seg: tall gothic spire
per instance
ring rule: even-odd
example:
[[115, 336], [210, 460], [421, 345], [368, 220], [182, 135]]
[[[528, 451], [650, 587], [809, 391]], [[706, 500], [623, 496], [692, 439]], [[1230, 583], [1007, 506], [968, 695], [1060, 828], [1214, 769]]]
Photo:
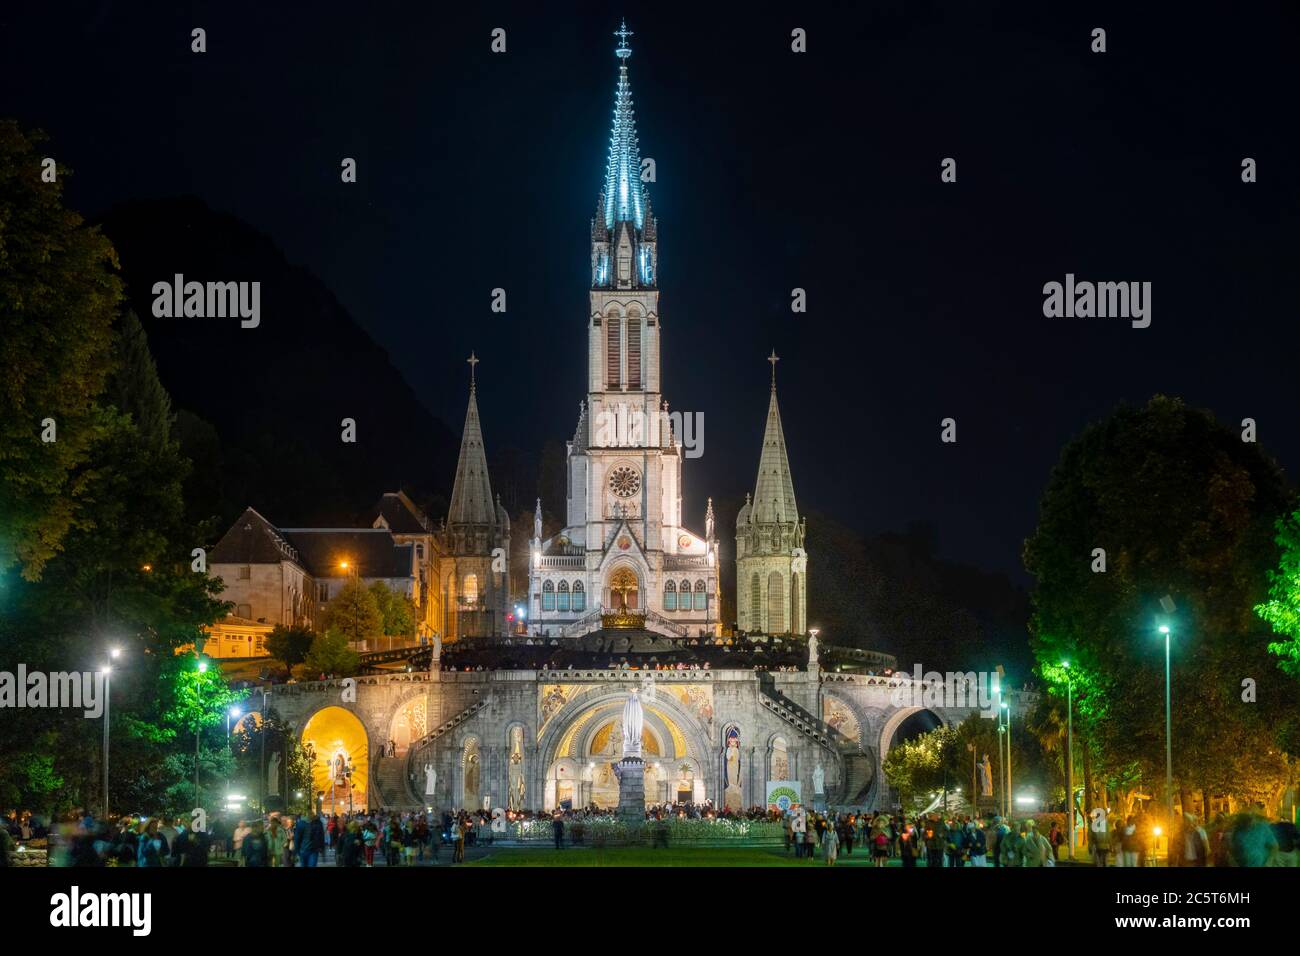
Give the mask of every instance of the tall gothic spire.
[[476, 386], [473, 381], [474, 368], [479, 360], [472, 354], [468, 361], [471, 367], [471, 384], [466, 417], [448, 517], [448, 525], [490, 525], [496, 522], [496, 509], [491, 489], [483, 437], [476, 400]]
[[632, 221], [638, 230], [643, 228], [647, 202], [641, 183], [641, 166], [627, 66], [632, 51], [627, 40], [633, 35], [624, 22], [615, 34], [621, 40], [615, 51], [620, 60], [619, 72], [604, 193], [604, 220], [606, 229], [613, 229], [615, 222]]
[[774, 351], [768, 360], [772, 365], [772, 379], [769, 408], [752, 508], [752, 520], [759, 523], [798, 523], [798, 514], [777, 397], [775, 378], [775, 368], [778, 358]]

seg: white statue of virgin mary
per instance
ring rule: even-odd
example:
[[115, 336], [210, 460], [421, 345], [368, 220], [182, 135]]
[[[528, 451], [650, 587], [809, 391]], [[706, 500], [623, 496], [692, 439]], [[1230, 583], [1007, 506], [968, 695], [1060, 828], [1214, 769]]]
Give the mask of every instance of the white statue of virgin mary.
[[623, 757], [641, 757], [642, 751], [643, 712], [637, 689], [634, 688], [624, 707], [622, 716], [623, 750]]

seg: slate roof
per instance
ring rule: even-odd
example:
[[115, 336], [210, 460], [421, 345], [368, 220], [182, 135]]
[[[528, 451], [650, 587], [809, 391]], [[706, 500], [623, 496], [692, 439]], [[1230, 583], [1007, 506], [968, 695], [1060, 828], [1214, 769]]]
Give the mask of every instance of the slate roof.
[[429, 520], [405, 494], [401, 491], [394, 493], [385, 493], [375, 507], [375, 522], [382, 518], [387, 528], [395, 534], [426, 534], [432, 531]]
[[[285, 528], [281, 532], [301, 556], [305, 566], [315, 577], [341, 577], [354, 571], [362, 578], [399, 578], [413, 576], [413, 544], [398, 545], [388, 529], [299, 529]], [[350, 566], [347, 572], [340, 568], [340, 562], [347, 560]]]

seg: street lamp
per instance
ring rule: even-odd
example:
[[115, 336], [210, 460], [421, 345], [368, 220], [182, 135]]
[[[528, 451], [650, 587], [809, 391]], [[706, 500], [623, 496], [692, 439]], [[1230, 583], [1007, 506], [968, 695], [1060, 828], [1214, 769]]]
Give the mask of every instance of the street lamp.
[[103, 782], [102, 805], [102, 819], [107, 823], [109, 808], [109, 765], [110, 743], [110, 709], [111, 665], [104, 665], [100, 671], [104, 676], [104, 714], [103, 737]]
[[[194, 778], [194, 798], [195, 806], [199, 806], [199, 773], [200, 735], [201, 723], [196, 714], [195, 739]], [[207, 662], [199, 659], [196, 669], [198, 674], [205, 674], [207, 670]], [[201, 700], [201, 686], [197, 697]]]
[[1164, 636], [1165, 644], [1165, 678], [1166, 744], [1166, 798], [1168, 819], [1171, 825], [1173, 821], [1172, 764], [1171, 721], [1170, 657], [1171, 639], [1171, 630], [1169, 626], [1161, 624], [1158, 631]]
[[1011, 739], [1011, 720], [1009, 702], [1001, 701], [1001, 708], [1005, 713], [1005, 726], [1006, 748], [1005, 766], [1006, 784], [1006, 795], [1007, 815], [1011, 816], [1012, 802], [1011, 794], [1012, 790]]
[[1061, 663], [1065, 670], [1067, 682], [1067, 823], [1069, 830], [1069, 845], [1071, 861], [1073, 860], [1076, 848], [1076, 841], [1074, 807], [1073, 774], [1072, 743], [1072, 676], [1070, 670], [1070, 662], [1066, 660]]

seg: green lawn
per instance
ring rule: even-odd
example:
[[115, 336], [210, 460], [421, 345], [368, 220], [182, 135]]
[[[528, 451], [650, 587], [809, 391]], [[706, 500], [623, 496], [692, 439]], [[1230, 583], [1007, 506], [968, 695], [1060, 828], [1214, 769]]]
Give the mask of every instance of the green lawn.
[[[723, 867], [764, 867], [781, 866], [826, 867], [820, 856], [816, 860], [799, 859], [777, 847], [674, 847], [667, 849], [653, 849], [646, 847], [620, 847], [603, 849], [583, 848], [567, 848], [561, 851], [550, 848], [491, 848], [484, 851], [485, 855], [464, 865], [471, 866], [497, 866], [650, 867], [654, 866]], [[850, 858], [841, 853], [836, 866], [871, 866], [870, 858], [864, 854], [857, 854]]]

